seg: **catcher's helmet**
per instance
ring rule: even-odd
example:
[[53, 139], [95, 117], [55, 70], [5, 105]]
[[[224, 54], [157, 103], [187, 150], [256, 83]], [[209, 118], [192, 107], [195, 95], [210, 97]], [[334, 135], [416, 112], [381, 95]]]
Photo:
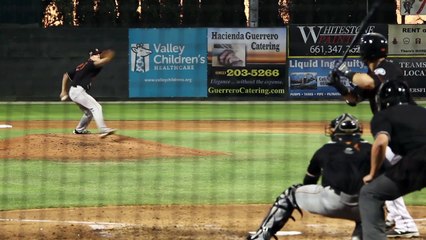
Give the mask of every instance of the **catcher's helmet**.
[[388, 42], [387, 40], [382, 34], [378, 33], [367, 33], [369, 34], [365, 34], [361, 37], [360, 44], [360, 54], [363, 61], [370, 61], [379, 59], [387, 56], [388, 52]]
[[380, 111], [395, 105], [414, 103], [414, 101], [411, 96], [409, 87], [404, 81], [396, 80], [390, 80], [382, 83], [376, 95], [376, 102], [378, 111]]
[[344, 136], [356, 137], [360, 137], [362, 134], [362, 127], [358, 119], [354, 116], [350, 114], [346, 113], [345, 113], [332, 120], [326, 130], [326, 135], [330, 136], [332, 140], [336, 140]]

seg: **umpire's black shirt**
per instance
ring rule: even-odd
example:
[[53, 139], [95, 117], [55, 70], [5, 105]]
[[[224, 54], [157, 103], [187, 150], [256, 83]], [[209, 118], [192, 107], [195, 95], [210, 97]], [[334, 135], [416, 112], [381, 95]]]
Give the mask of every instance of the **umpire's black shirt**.
[[425, 125], [426, 121], [426, 109], [420, 106], [407, 104], [401, 105], [393, 106], [375, 114], [371, 122], [371, 130], [374, 137], [379, 133], [383, 133], [388, 134], [390, 140], [389, 145], [395, 154], [404, 156], [401, 160], [386, 171], [385, 175], [392, 180], [399, 186], [400, 190], [403, 195], [410, 192], [421, 189], [426, 186], [426, 129]]
[[373, 117], [371, 121], [371, 131], [374, 137], [380, 132], [387, 133], [390, 139], [389, 145], [393, 152], [396, 154], [404, 156], [411, 151], [426, 145], [426, 129], [425, 125], [426, 121], [426, 109], [420, 106], [405, 104], [401, 105], [393, 106], [377, 113]]

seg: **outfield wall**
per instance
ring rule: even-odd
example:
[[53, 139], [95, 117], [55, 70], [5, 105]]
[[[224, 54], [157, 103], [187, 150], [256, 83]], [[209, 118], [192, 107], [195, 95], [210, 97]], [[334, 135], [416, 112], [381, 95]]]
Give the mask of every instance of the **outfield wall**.
[[[331, 87], [326, 84], [327, 75], [347, 49], [357, 31], [357, 26], [349, 25], [291, 25], [284, 28], [220, 28], [130, 29], [50, 28], [46, 29], [30, 28], [0, 28], [0, 68], [1, 76], [0, 101], [57, 101], [60, 90], [62, 74], [88, 58], [88, 50], [96, 47], [102, 49], [111, 48], [116, 51], [116, 59], [103, 70], [93, 83], [91, 94], [100, 100], [250, 100], [262, 101], [280, 100], [326, 100], [339, 99], [340, 95]], [[426, 27], [418, 25], [395, 25], [373, 24], [368, 27], [366, 32], [379, 32], [388, 37], [389, 43], [389, 57], [400, 65], [415, 97], [426, 97], [426, 44]], [[347, 65], [355, 71], [367, 71], [359, 57], [359, 44], [349, 50]], [[349, 82], [343, 78], [344, 83], [349, 87]]]

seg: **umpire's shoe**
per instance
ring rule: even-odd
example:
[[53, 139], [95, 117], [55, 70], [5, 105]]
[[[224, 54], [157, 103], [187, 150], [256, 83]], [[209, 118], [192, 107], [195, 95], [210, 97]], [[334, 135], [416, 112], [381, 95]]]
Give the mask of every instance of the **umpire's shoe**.
[[356, 224], [353, 232], [351, 238], [351, 240], [362, 240], [362, 227], [361, 222], [356, 222]]

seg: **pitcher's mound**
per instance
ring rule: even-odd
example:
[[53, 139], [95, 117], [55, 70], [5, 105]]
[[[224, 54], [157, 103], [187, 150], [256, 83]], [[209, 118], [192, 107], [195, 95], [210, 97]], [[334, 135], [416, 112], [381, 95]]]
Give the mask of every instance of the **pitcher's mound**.
[[0, 159], [40, 160], [71, 161], [83, 161], [87, 160], [100, 161], [133, 160], [141, 160], [151, 158], [186, 157], [221, 155], [226, 155], [226, 153], [220, 152], [202, 150], [163, 144], [158, 142], [118, 135], [111, 135], [101, 140], [97, 134], [86, 134], [82, 135], [66, 134], [33, 134], [15, 138], [0, 140]]

